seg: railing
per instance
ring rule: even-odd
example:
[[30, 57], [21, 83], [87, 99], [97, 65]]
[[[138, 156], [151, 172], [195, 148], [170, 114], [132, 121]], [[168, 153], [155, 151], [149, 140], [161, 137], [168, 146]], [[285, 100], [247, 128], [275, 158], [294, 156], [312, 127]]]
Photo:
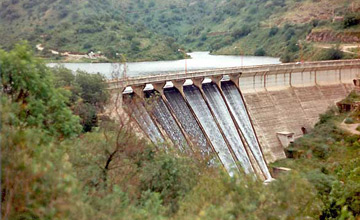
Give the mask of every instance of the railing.
[[300, 63], [275, 64], [269, 65], [263, 65], [240, 67], [236, 67], [216, 69], [193, 71], [188, 71], [186, 75], [184, 72], [173, 72], [151, 75], [124, 78], [116, 80], [109, 80], [108, 83], [110, 89], [120, 88], [124, 88], [128, 86], [144, 85], [147, 84], [165, 82], [170, 81], [187, 79], [205, 77], [209, 77], [219, 75], [224, 75], [241, 74], [241, 77], [250, 77], [260, 74], [266, 73], [266, 75], [273, 75], [292, 72], [316, 71], [323, 70], [333, 70], [349, 68], [360, 68], [360, 59], [356, 59], [352, 60], [324, 61]]

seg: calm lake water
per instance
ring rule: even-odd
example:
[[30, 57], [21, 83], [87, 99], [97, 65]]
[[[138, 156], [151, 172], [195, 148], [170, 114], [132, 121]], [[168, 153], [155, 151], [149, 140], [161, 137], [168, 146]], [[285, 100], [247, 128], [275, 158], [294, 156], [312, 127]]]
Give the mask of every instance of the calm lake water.
[[[270, 64], [276, 64], [280, 63], [279, 58], [267, 57], [245, 56], [236, 56], [214, 55], [210, 55], [209, 52], [194, 52], [188, 53], [191, 57], [191, 59], [187, 59], [187, 71], [195, 70], [221, 68], [241, 66], [241, 65], [246, 66]], [[168, 72], [177, 72], [185, 70], [185, 60], [177, 60], [173, 61], [163, 61], [141, 62], [130, 62], [126, 64], [126, 76], [135, 76], [155, 74], [165, 74]], [[58, 65], [62, 65], [69, 69], [75, 71], [79, 69], [91, 73], [99, 73], [103, 74], [109, 79], [116, 75], [123, 74], [123, 67], [122, 65], [107, 63], [63, 63], [61, 64], [51, 63], [47, 65], [51, 67]]]

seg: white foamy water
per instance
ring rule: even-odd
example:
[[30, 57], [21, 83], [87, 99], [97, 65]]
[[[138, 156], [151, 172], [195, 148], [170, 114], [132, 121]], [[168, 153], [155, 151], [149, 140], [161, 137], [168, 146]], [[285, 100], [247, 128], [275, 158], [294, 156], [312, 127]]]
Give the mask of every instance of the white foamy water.
[[195, 114], [202, 125], [204, 129], [219, 157], [224, 166], [229, 173], [232, 173], [232, 171], [237, 169], [235, 162], [232, 157], [230, 152], [212, 116], [209, 109], [206, 104], [200, 92], [196, 87], [192, 86], [187, 86], [183, 88], [186, 97], [195, 113]]
[[259, 165], [261, 169], [266, 176], [267, 180], [271, 178], [271, 176], [268, 169], [260, 149], [260, 147], [257, 141], [255, 133], [251, 124], [249, 116], [247, 113], [244, 103], [240, 94], [235, 85], [231, 82], [226, 82], [222, 84], [222, 89], [227, 102], [228, 103], [237, 123], [245, 137], [246, 140], [249, 145], [250, 149]]
[[203, 84], [203, 89], [206, 96], [209, 102], [209, 104], [214, 113], [214, 114], [232, 149], [240, 163], [245, 172], [246, 173], [250, 173], [254, 172], [251, 165], [250, 161], [248, 157], [241, 139], [238, 133], [234, 123], [223, 99], [215, 84], [211, 83]]
[[211, 152], [211, 148], [207, 143], [206, 139], [200, 128], [183, 98], [179, 91], [173, 88], [169, 89], [165, 89], [164, 92], [166, 97], [169, 102], [170, 105], [174, 111], [177, 118], [183, 127], [185, 131], [189, 135], [191, 139], [196, 145], [200, 147], [202, 152], [207, 153]]
[[149, 137], [153, 143], [164, 143], [164, 138], [163, 140], [162, 136], [156, 126], [153, 122], [143, 105], [140, 103], [136, 103], [128, 105], [132, 112], [132, 115], [143, 130]]

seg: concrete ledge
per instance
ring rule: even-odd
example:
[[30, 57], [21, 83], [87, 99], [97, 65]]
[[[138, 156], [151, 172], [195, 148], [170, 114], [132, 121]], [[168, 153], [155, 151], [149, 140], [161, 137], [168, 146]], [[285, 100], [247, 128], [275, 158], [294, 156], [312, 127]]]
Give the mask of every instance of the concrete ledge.
[[[131, 86], [142, 85], [152, 83], [159, 83], [169, 81], [206, 77], [216, 76], [221, 75], [241, 75], [241, 77], [264, 76], [291, 73], [321, 71], [333, 70], [354, 69], [360, 69], [360, 62], [359, 58], [354, 60], [327, 61], [311, 62], [307, 62], [302, 64], [292, 63], [287, 64], [265, 65], [255, 66], [241, 67], [227, 68], [206, 70], [196, 71], [190, 71], [186, 73], [180, 72], [170, 72], [167, 74], [163, 74], [151, 75], [136, 77], [131, 77], [114, 81], [108, 81], [109, 87], [111, 89], [119, 87], [126, 88], [124, 87]], [[358, 70], [357, 73], [360, 73]]]

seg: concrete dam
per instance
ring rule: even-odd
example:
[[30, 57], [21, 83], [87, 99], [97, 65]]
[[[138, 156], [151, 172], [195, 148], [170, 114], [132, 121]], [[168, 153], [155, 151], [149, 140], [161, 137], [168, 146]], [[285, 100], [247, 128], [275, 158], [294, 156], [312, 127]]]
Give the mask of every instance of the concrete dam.
[[226, 170], [231, 173], [240, 170], [246, 173], [254, 173], [263, 180], [272, 178], [266, 163], [285, 157], [284, 148], [295, 138], [300, 137], [314, 126], [318, 119], [319, 114], [324, 113], [328, 107], [347, 96], [354, 87], [352, 82], [360, 73], [360, 60], [347, 60], [345, 61], [331, 61], [268, 65], [207, 70], [184, 73], [174, 73], [128, 78], [109, 81], [110, 89], [122, 92], [121, 102], [117, 103], [134, 119], [145, 135], [154, 143], [170, 142], [181, 151], [187, 153], [198, 152], [205, 154], [215, 155]]

